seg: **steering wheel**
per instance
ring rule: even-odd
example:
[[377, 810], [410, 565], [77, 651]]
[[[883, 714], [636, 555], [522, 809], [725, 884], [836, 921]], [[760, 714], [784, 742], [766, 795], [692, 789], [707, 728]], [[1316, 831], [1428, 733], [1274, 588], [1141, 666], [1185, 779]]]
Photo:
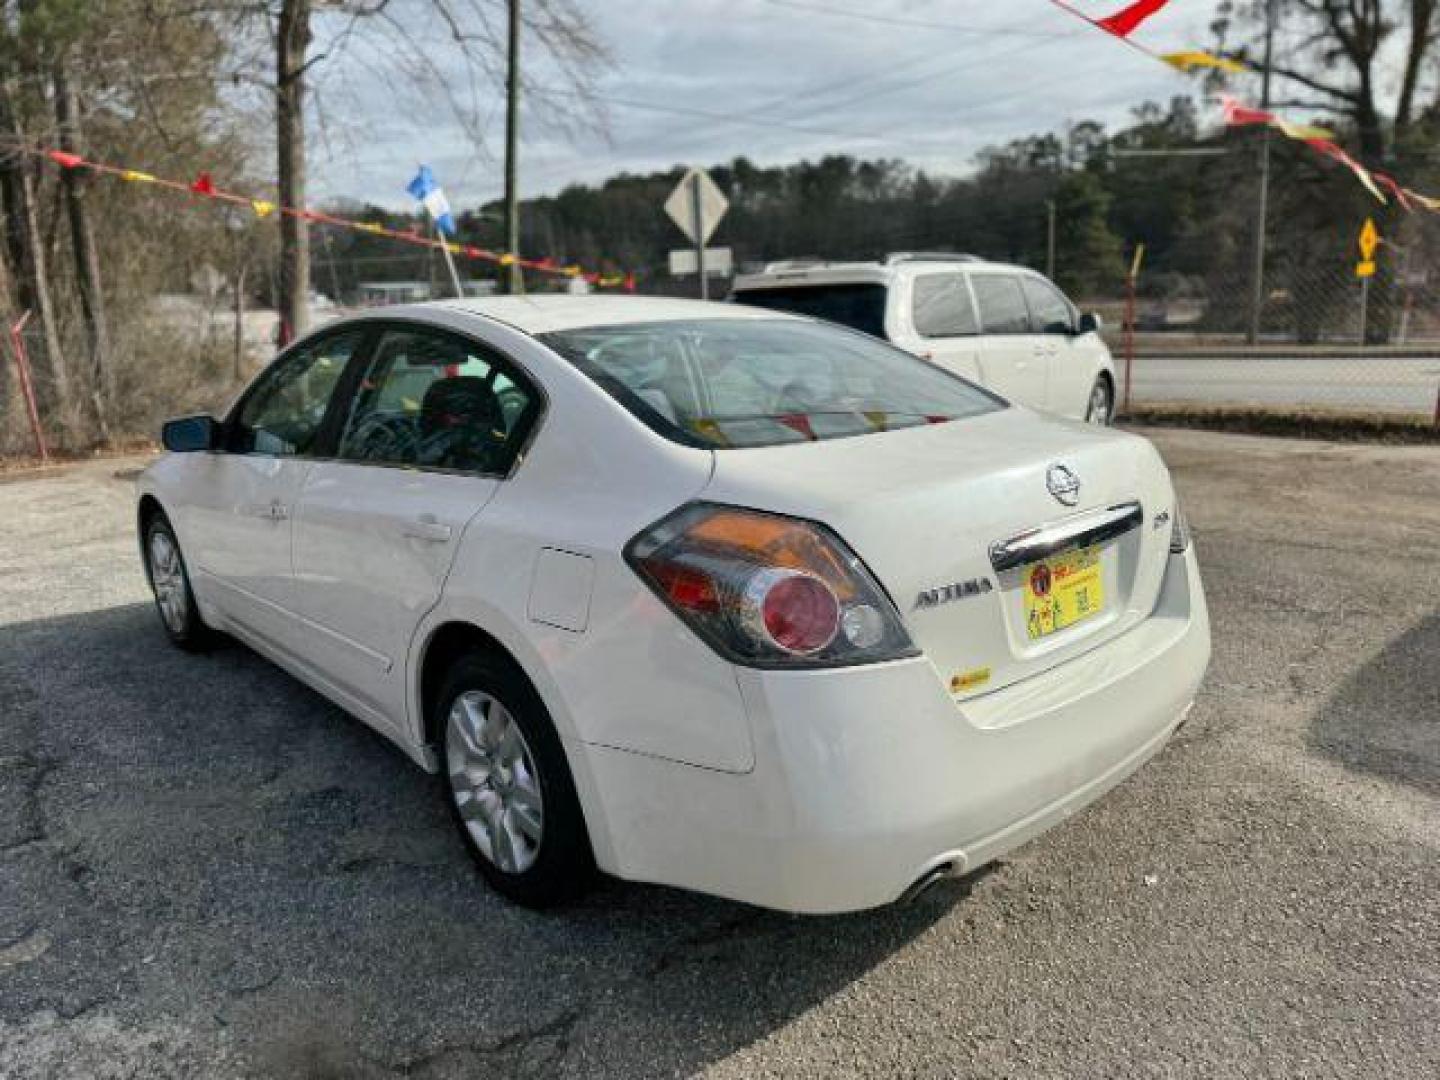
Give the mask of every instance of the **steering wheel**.
[[407, 416], [390, 414], [373, 414], [360, 422], [346, 440], [349, 455], [363, 460], [400, 462], [414, 460], [418, 451], [419, 437], [416, 422]]

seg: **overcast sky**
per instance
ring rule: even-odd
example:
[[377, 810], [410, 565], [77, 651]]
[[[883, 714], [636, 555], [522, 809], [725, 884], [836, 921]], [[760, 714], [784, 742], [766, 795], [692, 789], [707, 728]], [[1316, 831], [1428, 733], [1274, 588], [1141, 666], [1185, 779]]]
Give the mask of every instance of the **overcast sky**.
[[[939, 173], [963, 174], [981, 147], [1087, 118], [1122, 124], [1134, 105], [1199, 89], [1193, 82], [1057, 9], [1047, 0], [611, 0], [581, 0], [614, 60], [597, 81], [608, 130], [566, 135], [526, 113], [520, 160], [522, 193], [530, 197], [625, 170], [645, 172], [678, 164], [707, 164], [745, 155], [760, 164], [780, 164], [833, 152], [901, 158]], [[428, 102], [397, 92], [376, 75], [374, 50], [350, 49], [319, 73], [318, 92], [326, 123], [312, 159], [313, 200], [350, 198], [399, 207], [408, 204], [403, 189], [419, 161], [431, 163], [456, 206], [469, 206], [501, 195], [504, 117], [498, 86], [482, 83], [472, 96], [484, 140], [472, 139], [437, 94]], [[1206, 47], [1214, 0], [1175, 0], [1135, 35], [1160, 52]], [[432, 56], [457, 87], [465, 84], [462, 70], [438, 43]], [[1076, 0], [1077, 6], [1100, 17], [1124, 6], [1126, 0]], [[551, 78], [532, 47], [535, 77]]]

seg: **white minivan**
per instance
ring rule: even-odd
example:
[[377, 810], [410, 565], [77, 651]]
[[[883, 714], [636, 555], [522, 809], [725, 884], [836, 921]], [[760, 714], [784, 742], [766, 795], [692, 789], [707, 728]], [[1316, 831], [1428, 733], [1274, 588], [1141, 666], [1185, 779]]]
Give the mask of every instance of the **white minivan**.
[[1020, 266], [988, 262], [964, 254], [892, 254], [882, 261], [837, 263], [797, 261], [770, 264], [763, 272], [736, 277], [731, 298], [740, 303], [824, 319], [874, 335], [994, 391], [1012, 402], [1065, 417], [1105, 425], [1114, 419], [1117, 384], [1112, 356], [1099, 335], [1099, 316], [1080, 313], [1076, 306], [1045, 276]]

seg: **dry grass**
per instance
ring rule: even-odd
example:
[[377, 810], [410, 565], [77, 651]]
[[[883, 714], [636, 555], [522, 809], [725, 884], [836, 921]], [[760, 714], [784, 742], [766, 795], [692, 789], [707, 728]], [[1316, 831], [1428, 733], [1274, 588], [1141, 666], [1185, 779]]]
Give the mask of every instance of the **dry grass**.
[[1149, 426], [1194, 428], [1239, 433], [1306, 438], [1337, 442], [1367, 442], [1396, 445], [1440, 444], [1440, 427], [1430, 417], [1309, 409], [1270, 409], [1235, 407], [1208, 407], [1181, 405], [1149, 405], [1131, 408], [1122, 418], [1125, 422]]

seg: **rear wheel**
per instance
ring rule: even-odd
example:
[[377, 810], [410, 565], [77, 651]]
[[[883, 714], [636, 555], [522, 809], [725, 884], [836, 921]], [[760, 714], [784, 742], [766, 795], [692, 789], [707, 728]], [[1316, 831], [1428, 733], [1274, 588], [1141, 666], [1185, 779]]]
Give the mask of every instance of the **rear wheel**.
[[144, 545], [147, 570], [161, 623], [172, 643], [189, 651], [200, 651], [213, 643], [213, 635], [200, 616], [181, 551], [172, 526], [163, 513], [156, 512], [145, 526]]
[[520, 672], [488, 655], [462, 657], [453, 667], [437, 699], [436, 730], [443, 733], [445, 773], [453, 814], [482, 873], [493, 888], [517, 903], [534, 907], [548, 906], [578, 897], [594, 879], [595, 867], [581, 809], [561, 742], [537, 693]]
[[1109, 379], [1102, 375], [1096, 381], [1092, 389], [1086, 413], [1086, 422], [1108, 427], [1114, 420], [1114, 399], [1113, 390]]

